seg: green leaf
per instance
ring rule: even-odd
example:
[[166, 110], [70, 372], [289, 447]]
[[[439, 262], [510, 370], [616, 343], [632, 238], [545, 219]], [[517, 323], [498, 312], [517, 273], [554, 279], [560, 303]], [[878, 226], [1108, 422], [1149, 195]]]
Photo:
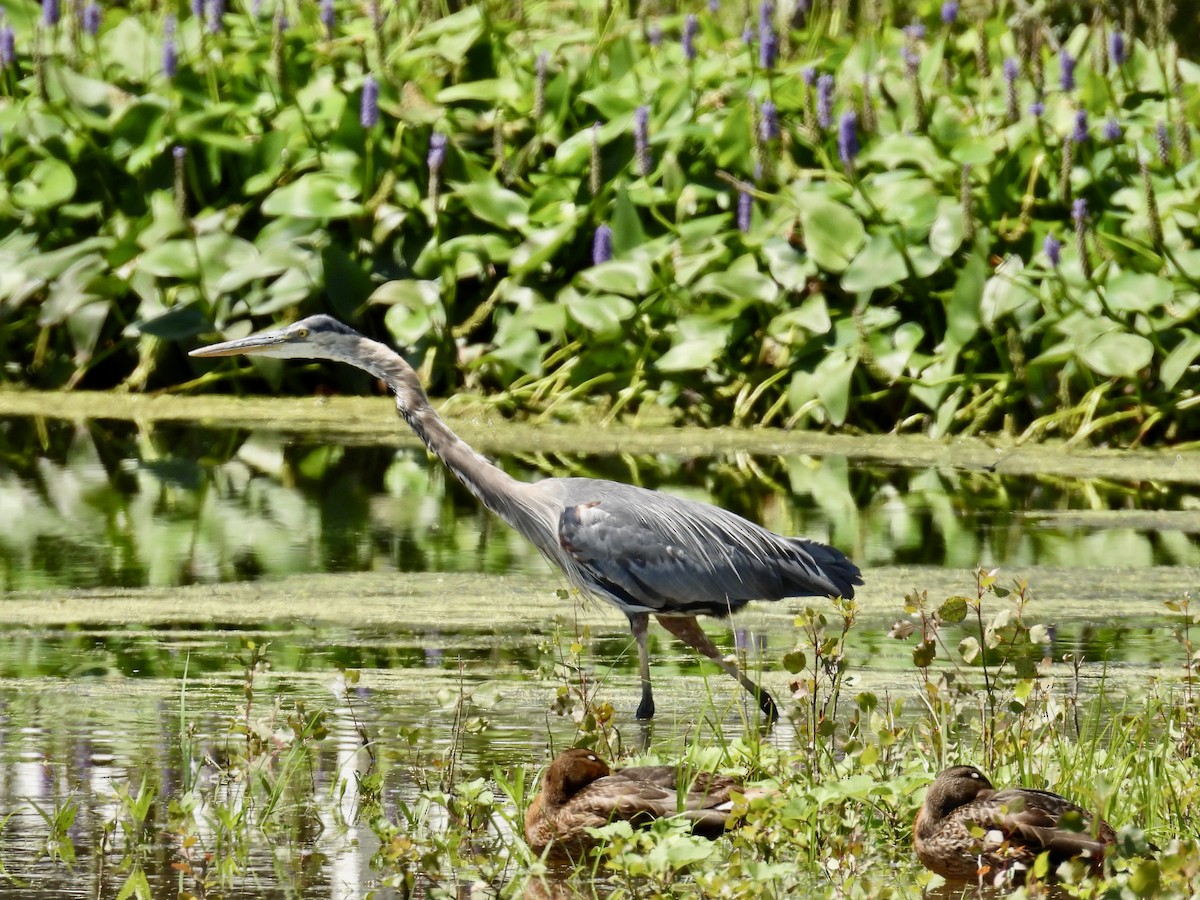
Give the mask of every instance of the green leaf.
[[570, 315], [581, 325], [588, 330], [604, 337], [612, 337], [620, 334], [622, 323], [636, 314], [636, 306], [625, 297], [608, 294], [586, 295], [568, 292], [565, 301]]
[[644, 259], [634, 259], [624, 260], [614, 259], [584, 270], [576, 278], [578, 283], [593, 290], [630, 297], [640, 297], [648, 292], [653, 282], [653, 273], [649, 261]]
[[862, 221], [850, 208], [821, 194], [805, 193], [799, 199], [800, 210], [799, 215], [803, 230], [805, 245], [811, 257], [821, 268], [834, 273], [842, 273], [854, 258], [866, 240], [866, 233]]
[[965, 346], [978, 330], [980, 323], [981, 304], [986, 274], [986, 263], [981, 253], [973, 253], [968, 259], [961, 272], [947, 303], [947, 336], [959, 346]]
[[516, 230], [524, 227], [528, 221], [529, 204], [527, 200], [514, 192], [503, 187], [495, 180], [474, 183], [457, 183], [453, 185], [454, 195], [464, 202], [473, 215], [482, 220], [495, 225]]
[[136, 325], [139, 333], [152, 335], [171, 342], [183, 341], [212, 330], [212, 324], [197, 303], [190, 303], [170, 309], [161, 315]]
[[1172, 391], [1200, 353], [1200, 335], [1190, 331], [1186, 331], [1178, 345], [1173, 348], [1164, 360], [1160, 368], [1160, 379], [1165, 389]]
[[431, 331], [445, 326], [445, 311], [441, 299], [440, 287], [437, 282], [407, 279], [387, 282], [376, 289], [369, 298], [368, 303], [390, 306], [385, 315], [385, 322], [390, 334], [400, 346], [411, 346], [421, 341]]
[[522, 274], [535, 271], [545, 263], [569, 240], [574, 236], [576, 225], [574, 219], [550, 227], [541, 229], [528, 236], [526, 240], [513, 251], [510, 261], [510, 269], [515, 274]]
[[969, 602], [966, 597], [957, 595], [948, 598], [939, 608], [938, 615], [943, 622], [954, 624], [962, 622], [966, 617]]
[[933, 252], [944, 258], [953, 255], [961, 246], [965, 233], [965, 223], [961, 204], [947, 198], [942, 198], [939, 203], [937, 216], [931, 227], [929, 237], [929, 245]]
[[698, 280], [691, 289], [698, 294], [712, 293], [738, 301], [755, 300], [767, 304], [772, 304], [777, 300], [779, 292], [778, 285], [770, 278], [759, 271], [757, 261], [749, 253], [734, 261], [726, 270], [707, 274]]
[[783, 238], [774, 237], [769, 239], [763, 244], [762, 251], [771, 275], [780, 286], [789, 291], [798, 292], [806, 288], [809, 278], [817, 274], [817, 268], [809, 257], [801, 253]]
[[76, 178], [70, 166], [61, 160], [52, 157], [39, 160], [24, 177], [20, 178], [12, 187], [10, 196], [14, 205], [21, 209], [33, 211], [42, 211], [64, 204], [73, 197], [77, 188]]
[[1145, 337], [1121, 331], [1109, 331], [1098, 336], [1076, 351], [1080, 360], [1093, 371], [1103, 376], [1114, 377], [1133, 377], [1150, 364], [1154, 351], [1153, 344]]
[[1118, 311], [1151, 312], [1164, 306], [1171, 301], [1175, 290], [1169, 280], [1150, 274], [1141, 274], [1130, 272], [1124, 272], [1109, 280], [1106, 286], [1105, 300], [1109, 309]]
[[717, 324], [706, 318], [693, 316], [679, 320], [676, 325], [677, 337], [676, 343], [654, 363], [657, 369], [664, 372], [692, 371], [706, 369], [725, 349], [728, 343], [730, 326]]
[[846, 292], [857, 293], [894, 285], [904, 280], [908, 273], [904, 259], [895, 243], [898, 237], [893, 230], [872, 235], [865, 246], [841, 276], [841, 286]]
[[807, 661], [805, 653], [799, 650], [795, 650], [785, 653], [782, 659], [782, 663], [787, 672], [793, 674], [798, 674], [805, 670]]
[[767, 328], [768, 335], [781, 342], [791, 344], [803, 344], [813, 335], [826, 335], [833, 326], [823, 294], [814, 294], [804, 300], [800, 306], [786, 311], [773, 318]]
[[137, 261], [138, 269], [158, 277], [188, 279], [197, 278], [199, 271], [197, 250], [193, 241], [189, 239], [178, 239], [164, 242], [152, 247], [140, 256]]
[[262, 206], [262, 211], [268, 216], [287, 216], [306, 219], [334, 219], [351, 217], [362, 213], [362, 207], [355, 199], [359, 191], [342, 177], [328, 172], [312, 172], [302, 176], [293, 182], [276, 189], [267, 197]]
[[923, 641], [915, 645], [912, 652], [913, 663], [917, 666], [923, 668], [927, 668], [933, 662], [936, 657], [936, 643], [933, 641]]
[[839, 349], [829, 353], [818, 365], [814, 373], [817, 380], [816, 394], [827, 412], [830, 422], [836, 426], [844, 424], [848, 410], [853, 373], [858, 363], [857, 352], [852, 353]]
[[963, 660], [968, 664], [973, 664], [979, 657], [981, 649], [978, 639], [972, 636], [968, 636], [961, 641], [958, 646], [958, 650]]
[[[983, 323], [990, 328], [1003, 317], [1034, 306], [1038, 303], [1038, 297], [1030, 287], [1021, 277], [1024, 265], [1022, 260], [1015, 255], [1006, 259], [984, 285], [979, 305]], [[984, 271], [986, 266], [978, 255], [973, 255], [972, 260], [979, 258]]]

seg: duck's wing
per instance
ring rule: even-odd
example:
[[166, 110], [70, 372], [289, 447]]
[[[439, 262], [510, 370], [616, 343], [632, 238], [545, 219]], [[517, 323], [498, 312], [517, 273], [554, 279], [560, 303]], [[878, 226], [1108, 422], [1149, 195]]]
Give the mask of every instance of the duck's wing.
[[679, 810], [678, 794], [675, 790], [649, 781], [638, 781], [622, 775], [611, 775], [596, 780], [575, 794], [564, 809], [569, 809], [574, 814], [600, 820], [596, 825], [602, 825], [612, 821], [624, 820], [639, 824], [676, 814]]
[[968, 805], [976, 809], [973, 819], [982, 825], [999, 829], [1011, 842], [1023, 844], [1033, 854], [1049, 851], [1055, 860], [1079, 856], [1102, 857], [1105, 846], [1115, 841], [1115, 834], [1109, 825], [1101, 820], [1097, 832], [1093, 834], [1093, 817], [1084, 809], [1055, 793], [1030, 789], [1009, 789], [993, 792], [987, 798]]

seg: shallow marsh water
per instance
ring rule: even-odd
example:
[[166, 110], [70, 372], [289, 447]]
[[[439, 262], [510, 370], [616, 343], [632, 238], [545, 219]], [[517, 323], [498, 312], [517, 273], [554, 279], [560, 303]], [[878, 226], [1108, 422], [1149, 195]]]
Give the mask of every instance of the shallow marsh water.
[[[277, 744], [276, 762], [288, 760], [289, 718], [299, 709], [325, 713], [306, 795], [288, 798], [289, 815], [256, 844], [222, 896], [358, 897], [373, 883], [374, 834], [355, 814], [368, 734], [385, 813], [415, 801], [450, 756], [464, 778], [535, 768], [575, 737], [575, 725], [550, 709], [574, 661], [617, 709], [623, 739], [670, 757], [696, 736], [742, 730], [742, 703], [731, 682], [653, 629], [651, 642], [660, 715], [649, 735], [630, 719], [636, 700], [636, 655], [619, 612], [556, 594], [563, 584], [532, 549], [491, 518], [414, 441], [383, 400], [220, 403], [157, 399], [0, 394], [0, 815], [0, 858], [10, 886], [26, 897], [111, 896], [130, 877], [129, 857], [98, 852], [121, 843], [128, 806], [119, 793], [147, 778], [165, 794], [192, 782], [222, 815], [238, 809], [238, 783], [222, 783], [222, 759], [257, 728]], [[1083, 690], [1102, 679], [1138, 686], [1177, 673], [1180, 657], [1163, 603], [1200, 584], [1200, 508], [1190, 492], [1200, 478], [1197, 454], [1117, 454], [783, 434], [507, 426], [478, 409], [455, 426], [520, 479], [567, 473], [610, 477], [711, 500], [778, 530], [832, 541], [862, 565], [866, 579], [848, 652], [854, 688], [902, 694], [916, 691], [910, 645], [886, 637], [911, 589], [937, 599], [972, 592], [975, 565], [995, 566], [1034, 585], [1031, 618], [1055, 625], [1045, 655], [1084, 654]], [[709, 625], [717, 640], [760, 656], [765, 686], [785, 695], [790, 678], [779, 659], [796, 644], [795, 614], [806, 601], [754, 605], [731, 624]], [[189, 885], [178, 865], [185, 838], [166, 829], [171, 813], [156, 806], [148, 814], [156, 836], [134, 858], [156, 896], [175, 897]], [[245, 715], [247, 665], [254, 662], [251, 713]], [[205, 824], [202, 847], [229, 838]], [[582, 655], [574, 660], [568, 647], [581, 634]], [[786, 724], [771, 739], [787, 744]], [[197, 748], [189, 765], [179, 747]]]

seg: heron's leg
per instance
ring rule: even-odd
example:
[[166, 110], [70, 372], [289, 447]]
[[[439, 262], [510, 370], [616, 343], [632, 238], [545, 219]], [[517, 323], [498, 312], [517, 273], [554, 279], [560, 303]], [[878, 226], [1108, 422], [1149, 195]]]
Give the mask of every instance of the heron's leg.
[[637, 644], [642, 692], [641, 700], [635, 715], [637, 719], [644, 720], [653, 718], [655, 710], [650, 679], [647, 639], [649, 617], [648, 613], [632, 613], [628, 615], [632, 633]]
[[695, 616], [664, 616], [660, 615], [655, 617], [663, 627], [679, 639], [711, 659], [732, 676], [756, 699], [768, 723], [778, 720], [778, 710], [773, 700], [768, 692], [745, 675], [737, 665], [727, 660], [720, 650], [711, 640], [699, 625]]

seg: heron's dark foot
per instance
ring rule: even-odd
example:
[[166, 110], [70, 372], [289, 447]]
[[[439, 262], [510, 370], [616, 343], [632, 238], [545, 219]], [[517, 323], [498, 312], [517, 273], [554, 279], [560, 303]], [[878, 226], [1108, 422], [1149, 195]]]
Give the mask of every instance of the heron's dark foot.
[[655, 712], [655, 704], [653, 698], [647, 693], [643, 693], [643, 696], [635, 714], [635, 718], [639, 720], [648, 720], [653, 719]]

